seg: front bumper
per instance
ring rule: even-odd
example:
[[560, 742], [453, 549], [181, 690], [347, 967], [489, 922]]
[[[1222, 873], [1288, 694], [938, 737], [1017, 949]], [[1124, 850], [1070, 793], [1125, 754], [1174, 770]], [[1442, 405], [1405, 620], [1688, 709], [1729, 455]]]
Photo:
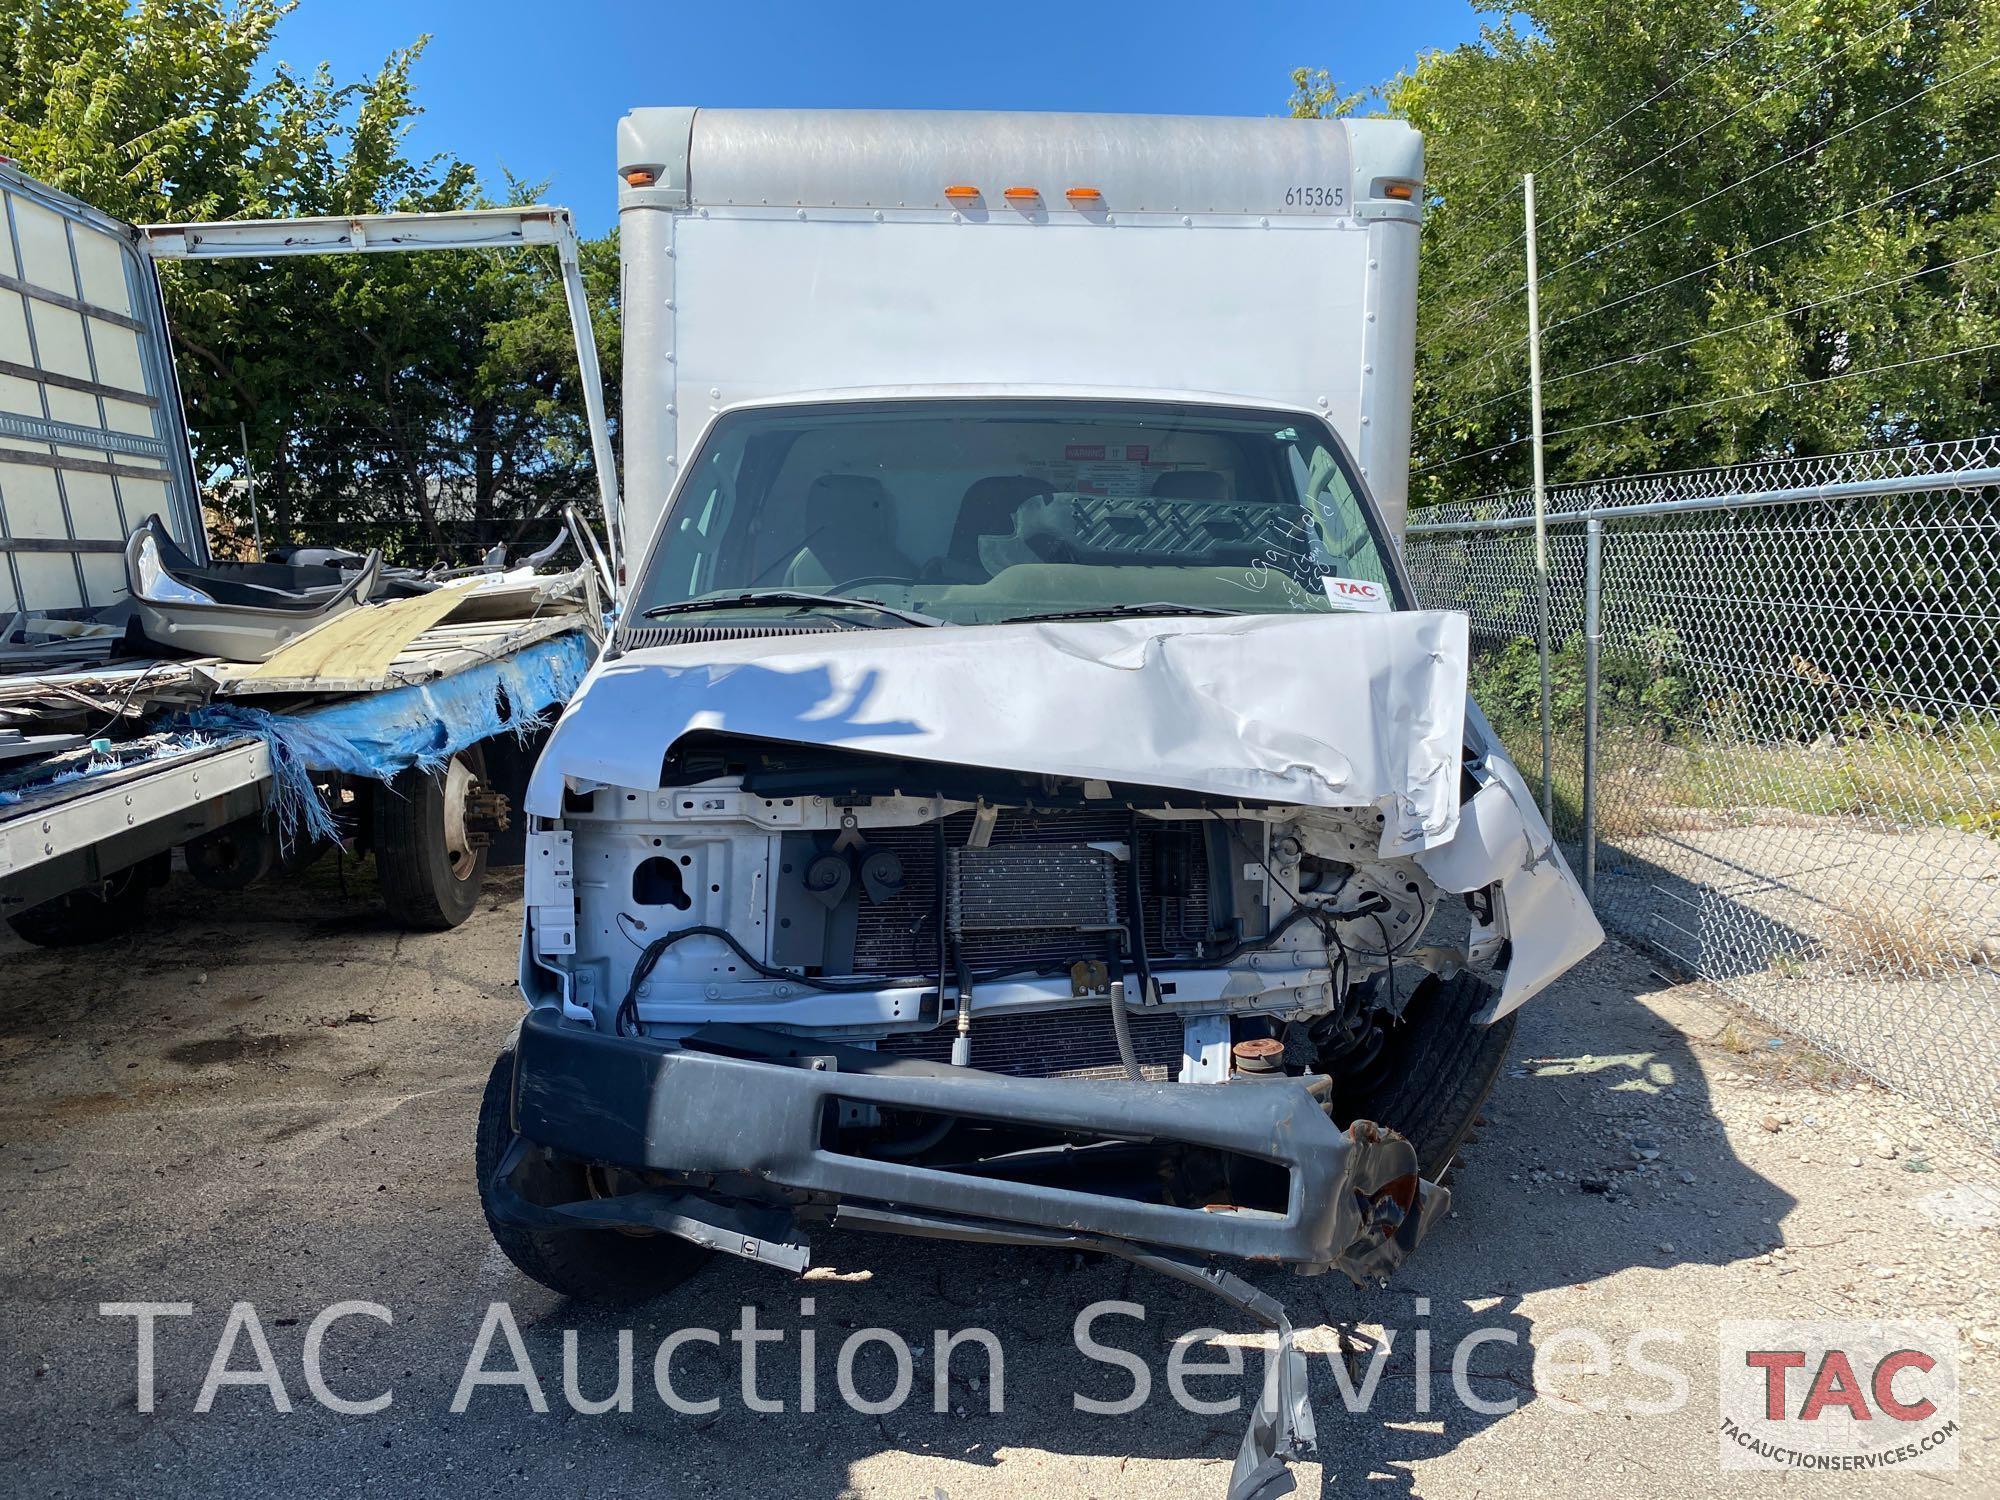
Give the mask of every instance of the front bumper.
[[[905, 1232], [978, 1239], [1010, 1226], [1204, 1257], [1223, 1256], [1317, 1268], [1338, 1266], [1357, 1281], [1383, 1277], [1404, 1259], [1448, 1199], [1444, 1191], [1419, 1180], [1414, 1150], [1401, 1138], [1364, 1123], [1337, 1128], [1303, 1086], [1285, 1080], [1203, 1085], [1020, 1079], [885, 1056], [863, 1049], [740, 1027], [710, 1027], [676, 1044], [602, 1034], [537, 1008], [524, 1019], [517, 1046], [512, 1099], [515, 1127], [522, 1141], [609, 1166], [673, 1173], [681, 1183], [715, 1178], [719, 1194], [746, 1188], [763, 1200], [855, 1214], [888, 1209]], [[1195, 1148], [1275, 1164], [1289, 1178], [1284, 1211], [1215, 1210], [1119, 1197], [1082, 1187], [1005, 1179], [837, 1150], [828, 1124], [840, 1102], [1071, 1132], [1098, 1139]]]

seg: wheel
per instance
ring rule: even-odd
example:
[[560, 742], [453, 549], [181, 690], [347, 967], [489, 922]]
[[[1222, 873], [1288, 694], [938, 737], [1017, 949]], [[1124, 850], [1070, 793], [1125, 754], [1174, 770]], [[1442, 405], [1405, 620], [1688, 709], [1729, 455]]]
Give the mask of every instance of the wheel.
[[164, 881], [166, 855], [120, 870], [96, 885], [73, 891], [8, 918], [9, 925], [19, 937], [38, 946], [52, 948], [76, 946], [106, 940], [129, 932], [143, 918], [148, 888]]
[[[670, 1235], [596, 1229], [532, 1230], [498, 1221], [491, 1197], [492, 1178], [515, 1136], [509, 1111], [514, 1059], [512, 1049], [501, 1052], [486, 1085], [479, 1116], [475, 1160], [481, 1202], [490, 1233], [506, 1257], [524, 1275], [555, 1292], [579, 1300], [624, 1303], [640, 1302], [670, 1290], [698, 1271], [712, 1253]], [[530, 1202], [544, 1207], [596, 1197], [602, 1175], [582, 1162], [532, 1151], [515, 1173], [514, 1189]]]
[[476, 908], [487, 862], [486, 846], [472, 837], [466, 817], [467, 798], [485, 774], [480, 748], [473, 746], [454, 755], [442, 773], [405, 772], [373, 794], [373, 847], [385, 906], [398, 921], [411, 930], [443, 931], [463, 923]]
[[1370, 1062], [1366, 1081], [1341, 1091], [1336, 1115], [1343, 1122], [1364, 1118], [1402, 1134], [1415, 1146], [1423, 1174], [1434, 1181], [1449, 1166], [1499, 1077], [1516, 1027], [1517, 1012], [1482, 1027], [1469, 1019], [1492, 998], [1491, 987], [1474, 975], [1463, 973], [1450, 981], [1423, 980], [1399, 1019], [1386, 1025], [1382, 1049]]
[[253, 815], [196, 837], [182, 848], [189, 875], [204, 888], [227, 891], [242, 890], [268, 874], [279, 859], [278, 840], [274, 831], [265, 825], [261, 815]]

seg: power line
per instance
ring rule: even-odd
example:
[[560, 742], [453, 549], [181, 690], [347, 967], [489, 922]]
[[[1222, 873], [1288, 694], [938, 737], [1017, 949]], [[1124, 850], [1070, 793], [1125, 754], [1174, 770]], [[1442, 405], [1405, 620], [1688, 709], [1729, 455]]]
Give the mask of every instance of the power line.
[[1645, 233], [1731, 192], [1735, 192], [1775, 170], [1794, 163], [1815, 151], [1903, 109], [1940, 89], [1991, 66], [2000, 59], [2000, 53], [1995, 53], [1928, 85], [1896, 103], [1805, 146], [1786, 156], [1649, 222], [1609, 243], [1566, 262], [1547, 273], [1548, 278], [1588, 261], [1599, 258]]
[[1488, 266], [1525, 242], [1526, 234], [1524, 229], [1509, 242], [1480, 261], [1473, 267], [1435, 289], [1419, 297], [1419, 307], [1425, 300], [1443, 295], [1451, 289], [1475, 277]]
[[1963, 173], [2000, 160], [2000, 152], [1996, 152], [1897, 190], [1877, 200], [1820, 220], [1745, 249], [1733, 252], [1703, 266], [1600, 304], [1572, 316], [1550, 323], [1546, 333], [1602, 312], [1610, 310], [1777, 245], [1893, 202], [1898, 199]]
[[1568, 160], [1589, 143], [1622, 123], [1632, 115], [1656, 102], [1702, 68], [1720, 60], [1742, 43], [1809, 4], [1817, 4], [1819, 0], [1794, 0], [1793, 4], [1773, 13], [1768, 19], [1744, 32], [1726, 46], [1706, 55], [1703, 59], [1639, 105], [1635, 106], [1573, 147], [1549, 165], [1554, 166]]
[[1932, 0], [1918, 0], [1910, 6], [1878, 27], [1796, 73], [1785, 75], [1764, 92], [1720, 119], [1712, 121], [1694, 133], [1666, 148], [1641, 165], [1630, 169], [1600, 189], [1608, 193], [1632, 177], [1647, 170], [1674, 153], [1765, 101], [1802, 78], [1816, 73], [1927, 6]]
[[[2000, 61], [2000, 54], [1993, 54], [1857, 122], [1653, 220], [1603, 246], [1576, 257], [1543, 274], [1545, 280], [1616, 249], [1655, 228], [1742, 187], [1837, 140], [1902, 109], [1933, 92]], [[1708, 265], [1597, 305], [1579, 314], [1552, 322], [1544, 331], [1545, 336], [1584, 317], [1614, 308], [1762, 249], [1889, 202], [1895, 198], [1994, 160], [1999, 152], [1868, 204], [1722, 258]], [[1521, 294], [1523, 287], [1514, 287], [1481, 301], [1433, 335], [1441, 336], [1473, 322], [1482, 314]]]
[[[1557, 437], [1759, 398], [1822, 385], [1845, 379], [1878, 374], [1935, 363], [1944, 360], [2000, 349], [2000, 340], [1924, 357], [1796, 381], [1760, 390], [1674, 405], [1646, 412], [1636, 413], [1558, 428], [1544, 433], [1545, 440]], [[1415, 475], [1508, 450], [1531, 440], [1522, 436], [1469, 454], [1459, 455], [1412, 469], [1410, 474]]]
[[[1567, 372], [1543, 383], [1546, 388], [1620, 366], [1635, 365], [1648, 359], [1742, 330], [1850, 299], [1875, 290], [1902, 285], [1915, 280], [1986, 260], [2000, 254], [2000, 248], [1871, 283], [1823, 298], [1712, 330], [1673, 343], [1661, 345], [1631, 355], [1622, 355], [1579, 370]], [[1463, 417], [1522, 394], [1530, 388], [1525, 385], [1478, 403], [1457, 415]]]
[[[1726, 45], [1703, 55], [1700, 60], [1641, 102], [1632, 106], [1616, 118], [1570, 146], [1563, 154], [1534, 169], [1538, 175], [1568, 161], [1589, 144], [1662, 98], [1703, 68], [1717, 62], [1746, 41], [1817, 0], [1793, 0], [1792, 4], [1766, 18], [1743, 32]], [[1485, 213], [1465, 223], [1458, 232], [1463, 233], [1492, 217], [1503, 205], [1497, 203]], [[1508, 197], [1518, 185], [1517, 181], [1505, 184]]]

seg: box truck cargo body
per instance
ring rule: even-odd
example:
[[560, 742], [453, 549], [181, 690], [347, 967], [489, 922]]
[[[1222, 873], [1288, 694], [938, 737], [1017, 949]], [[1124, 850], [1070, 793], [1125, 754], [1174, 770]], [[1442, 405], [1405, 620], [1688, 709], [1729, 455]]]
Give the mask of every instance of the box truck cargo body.
[[628, 555], [643, 551], [684, 458], [720, 411], [806, 392], [1051, 389], [1121, 395], [1209, 396], [1320, 415], [1345, 444], [1393, 532], [1401, 531], [1407, 484], [1422, 149], [1419, 135], [1403, 123], [1027, 114], [640, 109], [618, 131], [625, 360], [624, 427]]

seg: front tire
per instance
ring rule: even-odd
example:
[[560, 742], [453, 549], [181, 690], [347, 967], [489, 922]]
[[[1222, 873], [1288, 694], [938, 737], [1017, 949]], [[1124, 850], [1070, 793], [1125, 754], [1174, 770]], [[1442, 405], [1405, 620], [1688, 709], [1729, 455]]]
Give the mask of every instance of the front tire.
[[1497, 1082], [1516, 1028], [1518, 1013], [1511, 1013], [1488, 1025], [1476, 1025], [1470, 1018], [1492, 999], [1492, 987], [1468, 972], [1451, 980], [1424, 980], [1397, 1021], [1388, 1027], [1382, 1052], [1369, 1069], [1369, 1081], [1364, 1087], [1344, 1091], [1338, 1105], [1341, 1122], [1365, 1118], [1405, 1136], [1416, 1149], [1423, 1175], [1434, 1182], [1448, 1168]]
[[[475, 1159], [482, 1209], [495, 1242], [517, 1270], [548, 1289], [577, 1300], [623, 1304], [638, 1303], [672, 1290], [702, 1267], [711, 1253], [671, 1235], [596, 1229], [552, 1230], [525, 1229], [498, 1219], [490, 1192], [493, 1178], [515, 1136], [510, 1110], [515, 1057], [511, 1048], [501, 1053], [487, 1081], [479, 1115]], [[531, 1203], [547, 1207], [593, 1197], [590, 1169], [580, 1161], [531, 1150], [516, 1172], [512, 1186]]]

